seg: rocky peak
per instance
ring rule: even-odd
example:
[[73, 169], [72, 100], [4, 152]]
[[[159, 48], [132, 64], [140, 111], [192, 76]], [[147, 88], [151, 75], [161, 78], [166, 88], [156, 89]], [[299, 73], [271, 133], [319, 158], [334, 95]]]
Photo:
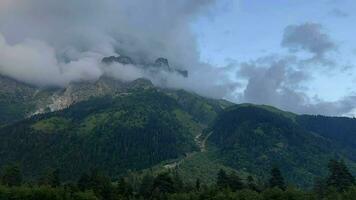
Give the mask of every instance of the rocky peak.
[[124, 64], [122, 65], [134, 64], [133, 60], [130, 57], [126, 56], [117, 56], [119, 57], [113, 56], [109, 56], [111, 57], [105, 57], [102, 59], [102, 63], [108, 64], [117, 63]]
[[154, 66], [155, 64], [155, 66], [163, 69], [167, 71], [171, 71], [169, 64], [169, 63], [168, 59], [164, 58], [158, 58], [155, 62]]

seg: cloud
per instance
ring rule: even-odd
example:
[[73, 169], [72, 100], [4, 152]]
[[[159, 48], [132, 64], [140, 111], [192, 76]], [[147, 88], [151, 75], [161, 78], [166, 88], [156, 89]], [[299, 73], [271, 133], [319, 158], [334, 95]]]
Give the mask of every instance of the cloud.
[[324, 101], [317, 97], [310, 98], [307, 93], [306, 94], [308, 81], [312, 79], [306, 71], [298, 69], [299, 60], [292, 57], [284, 57], [271, 56], [267, 57], [263, 57], [247, 63], [242, 63], [238, 72], [237, 73], [238, 79], [245, 79], [247, 82], [246, 87], [240, 95], [240, 101], [258, 104], [265, 104], [275, 106], [279, 108], [301, 114], [318, 114], [336, 116], [344, 115], [353, 116], [353, 110], [356, 106], [356, 96], [352, 94], [344, 97], [337, 101], [332, 102]]
[[[165, 0], [72, 0], [26, 0], [1, 0], [0, 5], [0, 73], [29, 83], [41, 86], [64, 86], [73, 81], [88, 80], [95, 80], [104, 74], [112, 76], [124, 81], [129, 81], [142, 77], [150, 79], [157, 85], [162, 87], [181, 88], [211, 97], [221, 98], [227, 95], [232, 90], [234, 83], [229, 81], [227, 73], [201, 62], [195, 36], [191, 30], [191, 23], [199, 16], [204, 15], [208, 7], [214, 4], [216, 0], [181, 0], [177, 1]], [[128, 55], [138, 63], [151, 63], [159, 57], [166, 57], [175, 68], [187, 69], [190, 75], [186, 80], [176, 75], [163, 72], [151, 73], [145, 72], [142, 67], [133, 65], [125, 66], [118, 64], [110, 66], [102, 66], [100, 62], [101, 58], [113, 55]]]
[[3, 36], [0, 33], [0, 73], [22, 81], [35, 84], [41, 86], [55, 86], [67, 84], [74, 80], [91, 80], [96, 79], [102, 75], [101, 71], [97, 67], [97, 59], [98, 55], [94, 54], [81, 54], [77, 60], [74, 60], [67, 63], [59, 63], [56, 57], [55, 49], [40, 41], [30, 40], [26, 40], [20, 44], [13, 45], [9, 45]]
[[79, 51], [93, 51], [108, 55], [114, 53], [130, 54], [137, 59], [150, 60], [160, 57], [165, 57], [177, 64], [184, 64], [198, 61], [199, 55], [196, 46], [195, 37], [190, 30], [190, 22], [207, 6], [212, 4], [214, 0], [197, 0], [193, 1], [187, 0], [176, 1], [162, 0], [149, 0], [145, 1], [139, 0], [67, 0], [60, 1], [54, 0], [15, 0], [7, 6], [7, 11], [0, 14], [0, 29], [10, 43], [18, 43], [28, 38], [40, 40], [55, 48], [57, 54], [62, 54], [69, 48], [74, 48]]
[[285, 28], [283, 38], [281, 43], [282, 47], [284, 47], [288, 49], [292, 52], [304, 51], [312, 54], [314, 56], [308, 61], [313, 61], [320, 62], [324, 64], [330, 63], [330, 61], [326, 59], [326, 54], [337, 49], [337, 46], [334, 41], [332, 41], [328, 34], [323, 32], [323, 27], [321, 24], [313, 23], [305, 23], [298, 25], [290, 25]]
[[349, 14], [345, 12], [344, 11], [337, 8], [334, 9], [329, 11], [328, 13], [331, 17], [332, 16], [339, 18], [345, 18], [349, 17]]
[[238, 73], [239, 77], [247, 79], [247, 85], [243, 93], [243, 102], [250, 102], [258, 104], [267, 104], [290, 110], [297, 104], [305, 101], [306, 96], [300, 92], [297, 92], [301, 82], [308, 79], [308, 76], [301, 71], [294, 70], [290, 65], [295, 64], [295, 60], [287, 58], [281, 59], [274, 59], [270, 61], [263, 59], [264, 63], [260, 61], [248, 63], [243, 63]]

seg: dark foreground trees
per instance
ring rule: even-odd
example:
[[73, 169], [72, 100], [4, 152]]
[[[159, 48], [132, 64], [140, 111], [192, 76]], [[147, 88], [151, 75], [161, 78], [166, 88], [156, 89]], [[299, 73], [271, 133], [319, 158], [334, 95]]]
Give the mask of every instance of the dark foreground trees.
[[217, 175], [216, 183], [210, 186], [206, 186], [198, 180], [194, 183], [189, 184], [184, 182], [176, 172], [165, 172], [156, 175], [149, 173], [140, 177], [122, 177], [117, 180], [113, 180], [96, 170], [84, 173], [76, 183], [60, 183], [60, 173], [56, 170], [50, 170], [35, 184], [23, 183], [20, 169], [16, 166], [9, 166], [4, 168], [1, 175], [0, 196], [0, 200], [125, 200], [123, 199], [132, 200], [208, 200], [351, 200], [356, 199], [356, 191], [355, 180], [344, 162], [332, 160], [329, 165], [329, 176], [317, 180], [314, 190], [303, 190], [290, 186], [285, 182], [282, 172], [277, 168], [271, 169], [269, 178], [264, 183], [251, 176], [243, 177], [235, 173], [229, 173], [221, 169]]

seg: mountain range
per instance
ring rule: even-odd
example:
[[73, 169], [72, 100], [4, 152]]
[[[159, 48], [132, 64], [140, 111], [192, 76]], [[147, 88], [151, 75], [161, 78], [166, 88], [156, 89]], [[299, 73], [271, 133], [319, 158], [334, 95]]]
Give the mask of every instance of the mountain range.
[[[0, 75], [0, 167], [13, 163], [19, 164], [27, 180], [34, 180], [49, 168], [59, 169], [64, 180], [75, 180], [84, 172], [94, 168], [103, 171], [114, 179], [130, 172], [142, 173], [146, 170], [156, 171], [169, 170], [176, 170], [188, 181], [194, 181], [197, 177], [207, 184], [211, 183], [219, 169], [224, 169], [265, 180], [267, 171], [274, 166], [279, 166], [290, 184], [307, 187], [311, 186], [315, 177], [322, 176], [327, 173], [326, 167], [329, 159], [335, 158], [345, 160], [352, 172], [356, 174], [356, 119], [337, 117], [302, 115], [286, 112], [270, 106], [247, 104], [235, 104], [225, 100], [209, 99], [188, 91], [160, 88], [154, 86], [149, 80], [141, 79], [130, 82], [124, 82], [108, 77], [103, 77], [93, 82], [80, 82], [72, 83], [64, 88], [40, 88]], [[129, 59], [110, 57], [102, 62], [120, 62], [131, 63]], [[156, 67], [168, 64], [164, 59], [156, 60]], [[180, 73], [185, 77], [189, 73], [168, 68], [173, 73]]]

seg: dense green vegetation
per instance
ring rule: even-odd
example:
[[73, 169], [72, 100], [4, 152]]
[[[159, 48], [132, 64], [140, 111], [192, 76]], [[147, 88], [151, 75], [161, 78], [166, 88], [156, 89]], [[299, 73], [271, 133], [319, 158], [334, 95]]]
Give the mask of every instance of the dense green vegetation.
[[251, 176], [262, 182], [268, 182], [269, 170], [276, 166], [280, 166], [280, 173], [285, 175], [286, 182], [305, 188], [311, 188], [315, 178], [327, 175], [326, 165], [330, 158], [343, 159], [350, 168], [351, 173], [356, 174], [356, 119], [332, 117], [301, 115], [282, 111], [270, 106], [246, 104], [236, 105], [227, 101], [209, 99], [186, 91], [154, 88], [151, 82], [141, 79], [129, 83], [125, 83], [106, 78], [101, 79], [95, 83], [79, 83], [70, 87], [67, 95], [75, 97], [77, 103], [62, 111], [39, 115], [26, 119], [39, 105], [48, 106], [48, 98], [55, 93], [26, 85], [4, 77], [0, 77], [0, 163], [0, 167], [15, 163], [21, 168], [24, 180], [28, 181], [35, 180], [53, 169], [59, 169], [63, 181], [77, 179], [83, 171], [98, 169], [111, 178], [116, 179], [123, 175], [151, 172], [155, 175], [174, 169], [185, 184], [194, 184], [198, 178], [201, 185], [214, 185], [220, 168], [229, 173], [237, 173], [244, 180]]
[[[323, 134], [317, 135], [317, 133], [323, 133], [328, 134], [322, 128], [306, 129], [306, 125], [298, 123], [301, 120], [295, 120], [296, 115], [292, 115], [275, 109], [250, 105], [233, 106], [228, 109], [218, 117], [211, 129], [213, 133], [209, 139], [212, 145], [216, 146], [218, 150], [216, 151], [224, 164], [233, 168], [245, 171], [249, 173], [258, 175], [260, 177], [265, 177], [265, 171], [274, 166], [281, 166], [282, 172], [288, 172], [286, 176], [287, 180], [302, 186], [310, 187], [315, 177], [325, 175], [326, 171], [322, 167], [327, 163], [330, 158], [337, 157], [343, 157], [351, 163], [355, 163], [354, 159], [351, 155], [356, 155], [356, 150], [351, 148], [349, 152], [344, 152], [342, 148], [327, 138], [323, 137]], [[349, 136], [345, 137], [345, 133], [342, 137], [352, 139], [356, 132], [349, 131]], [[352, 171], [355, 172], [354, 164], [352, 164]], [[338, 132], [333, 135], [336, 137]]]
[[336, 117], [316, 116], [306, 115], [302, 115], [297, 117], [298, 123], [302, 126], [307, 130], [315, 133], [328, 139], [334, 143], [339, 145], [339, 147], [344, 149], [344, 152], [348, 154], [354, 160], [356, 160], [356, 156], [355, 152], [356, 146], [356, 118]]
[[175, 113], [178, 111], [183, 114], [189, 116], [172, 98], [154, 89], [149, 89], [113, 98], [109, 97], [98, 98], [76, 104], [70, 108], [62, 111], [35, 116], [31, 118], [4, 128], [0, 130], [0, 165], [16, 162], [25, 167], [24, 175], [29, 178], [37, 177], [42, 172], [48, 168], [56, 168], [65, 171], [64, 177], [68, 179], [74, 178], [83, 171], [96, 167], [111, 176], [116, 176], [128, 170], [135, 170], [147, 168], [164, 160], [177, 158], [197, 149], [194, 140], [194, 135], [191, 131], [189, 124], [183, 123]]
[[177, 101], [178, 104], [193, 116], [196, 121], [204, 125], [208, 125], [212, 123], [220, 112], [221, 112], [226, 108], [231, 106], [235, 104], [222, 100], [214, 100], [205, 98], [200, 96], [196, 94], [190, 93], [183, 90], [169, 90], [165, 92]]
[[185, 184], [179, 175], [174, 171], [162, 173], [155, 175], [148, 173], [142, 178], [138, 179], [131, 176], [122, 177], [114, 182], [97, 170], [93, 170], [83, 173], [76, 181], [63, 183], [60, 180], [60, 172], [57, 170], [50, 171], [39, 178], [37, 182], [29, 183], [23, 182], [21, 178], [21, 172], [17, 166], [8, 166], [1, 171], [0, 194], [0, 199], [23, 200], [123, 200], [127, 199], [136, 200], [143, 200], [147, 199], [158, 200], [225, 200], [337, 200], [351, 200], [356, 198], [356, 183], [354, 178], [350, 173], [343, 161], [330, 160], [328, 167], [329, 171], [327, 176], [320, 180], [315, 181], [313, 190], [302, 190], [292, 186], [285, 182], [283, 175], [278, 167], [272, 168], [268, 177], [268, 181], [264, 183], [259, 182], [250, 176], [244, 179], [234, 172], [228, 173], [223, 170], [219, 171], [213, 185], [209, 186], [202, 184], [198, 178], [194, 184]]

